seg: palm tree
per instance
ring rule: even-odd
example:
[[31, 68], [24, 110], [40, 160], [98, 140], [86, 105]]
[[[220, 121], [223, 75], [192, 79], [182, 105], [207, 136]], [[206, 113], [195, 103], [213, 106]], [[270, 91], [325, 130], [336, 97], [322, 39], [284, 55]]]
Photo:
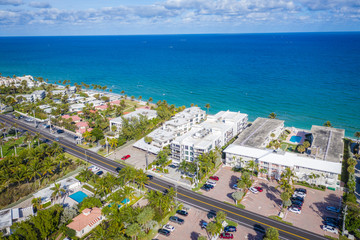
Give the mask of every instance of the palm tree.
[[141, 170], [137, 170], [136, 179], [137, 184], [138, 184], [140, 189], [144, 188], [146, 183], [148, 183], [148, 179], [149, 180], [146, 174], [143, 170], [144, 169], [139, 169]]
[[303, 145], [299, 145], [297, 148], [297, 151], [302, 154], [303, 153], [304, 153], [306, 149], [305, 148]]
[[151, 96], [148, 100], [149, 104], [150, 103], [154, 100], [153, 99]]
[[210, 104], [208, 102], [205, 106], [206, 109], [207, 107], [207, 115], [210, 107]]
[[121, 189], [119, 195], [120, 193], [120, 195], [123, 199], [127, 198], [127, 199], [131, 200], [135, 192], [136, 191], [132, 188], [128, 186], [126, 186]]
[[18, 137], [17, 133], [17, 129], [18, 125], [15, 123], [13, 123], [12, 126], [15, 130], [16, 136], [16, 140]]
[[247, 162], [247, 169], [248, 167], [251, 171], [251, 178], [253, 178], [254, 172], [258, 167], [258, 164], [253, 160], [251, 160]]
[[52, 195], [51, 195], [54, 200], [55, 198], [55, 202], [58, 198], [59, 197], [60, 197], [67, 191], [63, 188], [62, 188], [60, 183], [56, 183], [53, 185], [55, 186], [50, 189], [54, 191], [53, 192]]
[[330, 121], [326, 121], [323, 125], [323, 126], [328, 127], [332, 127], [332, 125]]
[[38, 144], [39, 147], [40, 144], [40, 140], [41, 134], [38, 132], [36, 132], [34, 138], [34, 140], [36, 140]]
[[272, 119], [276, 119], [277, 115], [277, 114], [273, 112], [269, 114], [268, 118]]
[[5, 158], [3, 156], [3, 147], [5, 143], [5, 142], [1, 136], [0, 139], [0, 144], [1, 158]]
[[118, 139], [114, 138], [110, 138], [112, 139], [108, 139], [110, 140], [108, 141], [111, 147], [115, 152], [115, 150], [118, 145]]
[[99, 226], [93, 230], [91, 234], [90, 239], [95, 240], [106, 240], [110, 239], [109, 236], [107, 229], [104, 228], [106, 228], [105, 223], [101, 223], [100, 226]]
[[127, 182], [132, 181], [136, 178], [136, 176], [135, 169], [134, 169], [130, 167], [124, 167], [126, 168], [122, 168], [119, 172], [118, 177], [123, 180], [123, 184], [124, 186]]
[[211, 238], [212, 239], [215, 235], [220, 234], [221, 230], [222, 230], [222, 226], [221, 223], [215, 222], [211, 222], [207, 225], [206, 229]]
[[27, 142], [28, 142], [28, 147], [30, 150], [30, 144], [33, 140], [34, 139], [31, 133], [27, 131], [25, 134], [25, 138], [24, 141]]

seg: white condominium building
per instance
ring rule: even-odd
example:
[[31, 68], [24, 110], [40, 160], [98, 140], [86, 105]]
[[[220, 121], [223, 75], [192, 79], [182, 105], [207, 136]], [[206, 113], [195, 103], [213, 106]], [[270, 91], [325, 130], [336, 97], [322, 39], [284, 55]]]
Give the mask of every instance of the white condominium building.
[[243, 130], [247, 125], [248, 115], [239, 112], [221, 111], [215, 115], [209, 116], [206, 121], [193, 127], [190, 131], [183, 135], [178, 137], [171, 143], [172, 159], [175, 161], [180, 161], [184, 160], [189, 161], [193, 161], [200, 155], [208, 152], [217, 147], [222, 147]]
[[155, 110], [145, 109], [137, 109], [137, 110], [128, 114], [110, 120], [110, 127], [115, 125], [117, 127], [117, 131], [118, 131], [122, 128], [123, 118], [126, 119], [139, 118], [140, 116], [141, 115], [147, 117], [149, 120], [157, 117], [157, 113]]
[[140, 149], [151, 152], [151, 153], [156, 154], [160, 151], [166, 146], [170, 144], [178, 136], [180, 136], [187, 132], [195, 125], [199, 123], [205, 119], [206, 115], [205, 111], [198, 107], [192, 107], [188, 108], [181, 112], [176, 114], [172, 119], [164, 123], [163, 126], [151, 132], [148, 136], [152, 138], [152, 142], [149, 144], [145, 142], [143, 138], [136, 142], [133, 146]]

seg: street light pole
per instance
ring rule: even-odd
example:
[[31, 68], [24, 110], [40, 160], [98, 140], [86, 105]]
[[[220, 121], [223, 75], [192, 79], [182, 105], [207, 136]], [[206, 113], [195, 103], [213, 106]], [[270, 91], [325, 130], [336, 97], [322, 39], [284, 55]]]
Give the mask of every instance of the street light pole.
[[342, 230], [342, 236], [344, 236], [345, 232], [345, 223], [347, 212], [347, 207], [349, 206], [345, 205], [344, 212], [344, 216]]

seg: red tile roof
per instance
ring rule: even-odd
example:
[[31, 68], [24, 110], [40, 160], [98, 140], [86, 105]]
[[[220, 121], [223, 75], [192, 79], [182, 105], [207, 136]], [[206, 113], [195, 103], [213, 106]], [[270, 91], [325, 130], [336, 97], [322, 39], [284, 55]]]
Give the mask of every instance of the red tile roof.
[[89, 122], [80, 122], [76, 123], [76, 126], [79, 128], [85, 128], [89, 126], [88, 123]]
[[90, 226], [91, 227], [99, 221], [100, 221], [100, 217], [102, 216], [100, 208], [95, 207], [91, 209], [84, 209], [82, 213], [74, 218], [73, 217], [73, 221], [69, 224], [66, 226], [68, 227], [75, 230], [76, 231], [80, 231], [86, 227], [86, 226]]

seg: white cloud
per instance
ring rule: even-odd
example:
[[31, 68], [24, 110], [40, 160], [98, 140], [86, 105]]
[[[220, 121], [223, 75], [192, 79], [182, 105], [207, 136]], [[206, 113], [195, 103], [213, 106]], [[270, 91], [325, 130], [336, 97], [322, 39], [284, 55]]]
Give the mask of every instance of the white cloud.
[[30, 7], [39, 8], [51, 8], [51, 5], [49, 3], [43, 2], [30, 2], [29, 5]]
[[22, 0], [0, 0], [0, 5], [5, 5], [18, 6], [23, 4]]

